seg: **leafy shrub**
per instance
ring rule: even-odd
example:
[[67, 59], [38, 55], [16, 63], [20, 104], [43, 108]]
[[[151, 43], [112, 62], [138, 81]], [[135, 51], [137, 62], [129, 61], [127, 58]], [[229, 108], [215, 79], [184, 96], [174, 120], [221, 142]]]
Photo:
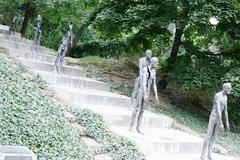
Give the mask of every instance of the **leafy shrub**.
[[77, 119], [77, 122], [86, 127], [85, 132], [87, 135], [95, 139], [99, 142], [103, 144], [104, 144], [105, 150], [111, 154], [114, 160], [143, 160], [144, 158], [143, 154], [138, 150], [135, 144], [126, 138], [118, 135], [110, 131], [110, 130], [106, 125], [101, 115], [94, 113], [93, 112], [86, 109], [82, 109], [72, 108], [72, 112], [76, 115]]
[[233, 125], [238, 125], [240, 128], [239, 123], [240, 125], [240, 106], [239, 108], [240, 100], [240, 67], [235, 67], [231, 69], [222, 79], [223, 82], [231, 82], [233, 89], [231, 94], [229, 98], [229, 107], [228, 109], [230, 113], [229, 114], [230, 117], [235, 120], [235, 124]]
[[38, 84], [26, 78], [19, 71], [15, 71], [0, 55], [0, 123], [0, 143], [3, 145], [20, 145], [29, 147], [34, 152], [37, 154], [39, 160], [64, 160], [68, 159], [75, 160], [86, 160], [91, 159], [91, 154], [85, 145], [81, 140], [76, 130], [71, 127], [64, 117], [63, 112], [58, 105], [55, 104], [51, 98], [41, 92]]
[[124, 51], [124, 46], [127, 44], [123, 41], [119, 41], [115, 40], [108, 41], [98, 40], [99, 41], [89, 42], [88, 42], [81, 44], [74, 49], [73, 50], [72, 56], [75, 57], [83, 57], [89, 55], [97, 55], [103, 57], [111, 56], [115, 57], [119, 57]]

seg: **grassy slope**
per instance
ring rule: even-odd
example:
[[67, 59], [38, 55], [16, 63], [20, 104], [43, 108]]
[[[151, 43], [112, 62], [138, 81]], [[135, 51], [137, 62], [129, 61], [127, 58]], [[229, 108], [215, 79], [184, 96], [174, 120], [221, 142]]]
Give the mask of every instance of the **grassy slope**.
[[81, 140], [76, 130], [74, 130], [66, 120], [62, 111], [59, 106], [55, 104], [51, 98], [41, 92], [38, 84], [23, 76], [21, 72], [12, 67], [6, 60], [3, 54], [0, 53], [0, 123], [0, 144], [19, 145], [27, 146], [37, 154], [39, 160], [64, 160], [68, 159], [81, 160], [87, 160], [91, 158], [91, 155], [84, 144]]
[[[119, 74], [124, 75], [129, 78], [128, 80], [124, 79], [119, 79], [113, 83], [115, 87], [113, 89], [123, 94], [127, 95], [131, 95], [132, 88], [131, 85], [133, 85], [133, 76], [136, 69], [133, 66], [132, 60], [121, 59], [117, 60], [112, 58], [108, 59], [100, 58], [96, 56], [91, 56], [80, 59], [80, 64], [89, 67], [95, 67], [95, 69], [91, 69], [88, 76], [102, 79], [105, 81], [112, 81], [113, 76], [109, 76], [107, 77], [102, 75], [101, 72], [110, 71]], [[208, 119], [205, 117], [190, 111], [186, 110], [186, 107], [169, 107], [164, 104], [164, 106], [156, 106], [155, 109], [159, 112], [163, 113], [174, 118], [178, 122], [176, 123], [184, 124], [192, 130], [199, 133], [204, 138], [208, 123]], [[220, 133], [218, 137], [217, 142], [229, 150], [230, 150], [230, 154], [235, 155], [240, 155], [240, 134], [231, 132]]]

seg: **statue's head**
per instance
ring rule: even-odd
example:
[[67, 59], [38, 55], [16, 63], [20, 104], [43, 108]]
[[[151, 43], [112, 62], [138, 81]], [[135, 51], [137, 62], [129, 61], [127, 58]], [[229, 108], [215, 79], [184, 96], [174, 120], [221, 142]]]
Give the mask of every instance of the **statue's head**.
[[158, 66], [158, 58], [157, 57], [153, 57], [152, 59], [151, 57], [150, 63], [153, 68], [157, 68]]
[[152, 50], [149, 49], [145, 51], [145, 57], [148, 57], [146, 58], [151, 59], [152, 55]]
[[229, 95], [231, 92], [232, 88], [231, 83], [224, 83], [223, 85], [223, 89], [226, 94]]
[[69, 22], [69, 28], [67, 29], [72, 30], [73, 26], [73, 22]]
[[37, 21], [41, 21], [42, 20], [41, 15], [38, 15], [37, 17]]

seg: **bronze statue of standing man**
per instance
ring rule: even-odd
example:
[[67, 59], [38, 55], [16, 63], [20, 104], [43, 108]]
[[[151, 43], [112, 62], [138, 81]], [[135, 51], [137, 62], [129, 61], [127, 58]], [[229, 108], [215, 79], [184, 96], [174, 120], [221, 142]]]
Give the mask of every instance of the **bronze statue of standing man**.
[[231, 93], [232, 87], [230, 83], [224, 83], [223, 86], [223, 90], [215, 95], [213, 101], [213, 106], [209, 120], [209, 123], [206, 137], [205, 138], [202, 151], [201, 159], [204, 160], [213, 160], [211, 154], [213, 149], [213, 145], [216, 138], [216, 136], [219, 130], [224, 130], [224, 126], [223, 124], [222, 117], [225, 116], [225, 124], [226, 128], [228, 131], [230, 130], [228, 118], [227, 103], [227, 95], [229, 95]]

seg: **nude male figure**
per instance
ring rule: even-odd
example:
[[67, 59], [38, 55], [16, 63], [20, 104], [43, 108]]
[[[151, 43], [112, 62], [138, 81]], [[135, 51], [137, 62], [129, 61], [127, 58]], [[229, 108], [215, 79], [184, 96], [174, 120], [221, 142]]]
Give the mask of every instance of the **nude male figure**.
[[11, 29], [12, 31], [12, 36], [14, 37], [17, 27], [17, 25], [20, 19], [20, 14], [19, 14], [15, 16], [14, 16]]
[[142, 78], [141, 78], [142, 76], [143, 68], [147, 66], [149, 66], [151, 57], [152, 57], [152, 51], [150, 50], [146, 50], [145, 53], [145, 57], [140, 58], [138, 64], [139, 69], [138, 74], [135, 80], [134, 87], [131, 97], [131, 102], [134, 109], [134, 106], [136, 106], [137, 91], [138, 91], [139, 86], [142, 82]]
[[213, 101], [213, 106], [211, 114], [209, 119], [209, 123], [206, 137], [205, 138], [202, 151], [201, 159], [204, 160], [213, 160], [211, 156], [211, 155], [213, 148], [213, 144], [215, 140], [217, 134], [219, 130], [224, 130], [224, 126], [222, 120], [222, 113], [224, 113], [223, 116], [225, 116], [226, 124], [225, 123], [226, 128], [228, 131], [230, 130], [228, 118], [227, 103], [227, 95], [229, 95], [231, 93], [232, 87], [230, 83], [224, 83], [223, 86], [223, 90], [215, 95]]
[[42, 19], [40, 15], [38, 15], [37, 18], [37, 25], [36, 29], [35, 36], [33, 43], [33, 58], [36, 59], [37, 59], [39, 51], [38, 46], [39, 48], [42, 31], [41, 28]]
[[[148, 104], [148, 101], [150, 93], [151, 86], [153, 85], [155, 96], [157, 103], [159, 102], [157, 91], [156, 82], [156, 69], [158, 65], [158, 59], [155, 57], [150, 60], [150, 64], [149, 66], [145, 66], [142, 71], [142, 77], [139, 77], [143, 80], [140, 83], [140, 84], [137, 91], [136, 104], [134, 107], [134, 111], [133, 111], [130, 124], [130, 129], [128, 130], [132, 131], [136, 130], [138, 133], [142, 134], [142, 132], [140, 130], [141, 123], [143, 115], [144, 109]], [[135, 124], [137, 128], [133, 129], [133, 128]]]
[[73, 40], [73, 31], [72, 33], [73, 24], [71, 21], [70, 23], [66, 33], [59, 46], [58, 53], [58, 54], [55, 60], [54, 67], [54, 72], [58, 74], [61, 74], [61, 68], [63, 64], [64, 59], [68, 49], [69, 43], [71, 47], [72, 46]]

